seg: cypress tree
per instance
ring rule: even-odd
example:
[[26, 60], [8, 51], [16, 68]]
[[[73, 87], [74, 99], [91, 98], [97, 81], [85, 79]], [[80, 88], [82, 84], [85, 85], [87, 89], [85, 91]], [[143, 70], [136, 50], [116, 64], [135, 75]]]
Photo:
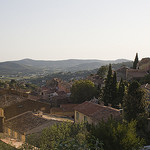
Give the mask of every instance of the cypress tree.
[[118, 92], [117, 96], [118, 94], [118, 104], [119, 102], [122, 106], [123, 99], [125, 92], [125, 85], [122, 79], [122, 77], [119, 84]]
[[140, 84], [136, 81], [134, 81], [129, 85], [127, 93], [124, 97], [124, 116], [126, 120], [130, 122], [132, 119], [139, 120], [141, 118], [143, 118], [147, 116], [147, 109], [146, 111], [147, 104], [146, 100], [145, 93], [140, 86]]
[[133, 63], [133, 69], [136, 69], [137, 65], [138, 61], [139, 62], [138, 58], [138, 54], [137, 52]]
[[102, 99], [104, 101], [104, 105], [108, 106], [108, 103], [112, 102], [112, 88], [111, 90], [112, 82], [112, 71], [111, 64], [109, 64], [109, 68], [106, 80], [105, 81], [105, 86], [103, 90], [103, 94]]
[[112, 80], [111, 90], [112, 94], [111, 92], [112, 97], [110, 102], [112, 105], [112, 107], [114, 107], [118, 104], [117, 97], [117, 83], [116, 72], [114, 72]]

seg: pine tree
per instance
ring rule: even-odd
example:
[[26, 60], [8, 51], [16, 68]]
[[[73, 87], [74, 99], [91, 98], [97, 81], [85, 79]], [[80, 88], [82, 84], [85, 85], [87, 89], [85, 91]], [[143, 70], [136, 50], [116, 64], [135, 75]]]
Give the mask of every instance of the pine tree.
[[133, 69], [137, 69], [136, 68], [139, 61], [138, 58], [138, 54], [137, 52], [133, 63]]

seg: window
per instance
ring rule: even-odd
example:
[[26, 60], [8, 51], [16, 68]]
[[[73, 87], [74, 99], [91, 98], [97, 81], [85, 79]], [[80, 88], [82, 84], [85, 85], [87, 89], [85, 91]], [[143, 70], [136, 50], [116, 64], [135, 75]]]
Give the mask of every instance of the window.
[[18, 139], [21, 141], [22, 140], [21, 135], [22, 134], [18, 133]]
[[79, 114], [80, 113], [76, 112], [76, 119], [79, 120]]
[[13, 137], [13, 132], [10, 128], [10, 136]]
[[84, 116], [84, 122], [87, 122], [87, 116]]

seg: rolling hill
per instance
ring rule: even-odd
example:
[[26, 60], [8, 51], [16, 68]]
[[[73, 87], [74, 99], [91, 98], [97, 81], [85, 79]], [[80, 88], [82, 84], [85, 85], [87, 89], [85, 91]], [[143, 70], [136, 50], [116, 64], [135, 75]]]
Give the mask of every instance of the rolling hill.
[[13, 61], [9, 61], [0, 63], [0, 75], [13, 74], [17, 74], [20, 72], [24, 74], [28, 73], [32, 73], [43, 72], [46, 70], [48, 72], [58, 72], [60, 71], [65, 72], [69, 72], [67, 71], [73, 72], [85, 70], [92, 70], [101, 67], [102, 65], [106, 65], [110, 63], [113, 64], [121, 63], [123, 62], [127, 62], [132, 63], [128, 60], [124, 59], [112, 60], [113, 61], [107, 60], [109, 61], [105, 60], [86, 60], [74, 59], [55, 61], [50, 61], [38, 60], [26, 59], [22, 59], [24, 60]]

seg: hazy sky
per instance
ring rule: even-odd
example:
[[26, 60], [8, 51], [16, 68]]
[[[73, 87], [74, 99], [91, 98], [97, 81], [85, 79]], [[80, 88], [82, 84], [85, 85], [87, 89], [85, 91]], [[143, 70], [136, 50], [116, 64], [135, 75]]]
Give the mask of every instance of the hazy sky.
[[79, 59], [100, 59], [109, 60], [121, 58], [131, 59], [133, 60], [137, 51], [139, 54], [139, 58], [146, 57], [150, 57], [150, 0], [0, 0], [0, 61], [15, 60], [26, 58], [50, 60], [70, 59], [74, 58]]

